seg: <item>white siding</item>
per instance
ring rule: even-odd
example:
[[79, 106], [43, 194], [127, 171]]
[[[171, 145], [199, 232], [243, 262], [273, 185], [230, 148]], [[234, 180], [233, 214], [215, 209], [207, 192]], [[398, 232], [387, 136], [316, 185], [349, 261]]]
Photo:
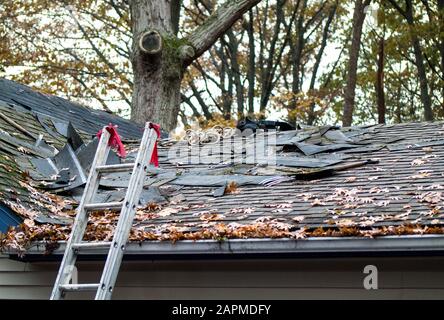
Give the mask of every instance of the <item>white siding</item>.
[[[382, 258], [271, 260], [209, 261], [167, 261], [145, 262], [124, 262], [119, 277], [114, 295], [114, 299], [292, 299], [305, 298], [328, 299], [359, 299], [363, 298], [398, 299], [420, 298], [425, 299], [444, 299], [444, 258], [425, 258]], [[0, 256], [0, 299], [48, 299], [59, 264], [54, 262], [36, 263], [26, 263], [9, 260], [6, 256]], [[363, 269], [366, 264], [375, 264], [379, 270], [379, 289], [370, 291], [363, 289]], [[80, 262], [78, 266], [79, 270], [79, 282], [98, 282], [100, 263]], [[67, 295], [71, 298], [89, 298], [87, 293]]]

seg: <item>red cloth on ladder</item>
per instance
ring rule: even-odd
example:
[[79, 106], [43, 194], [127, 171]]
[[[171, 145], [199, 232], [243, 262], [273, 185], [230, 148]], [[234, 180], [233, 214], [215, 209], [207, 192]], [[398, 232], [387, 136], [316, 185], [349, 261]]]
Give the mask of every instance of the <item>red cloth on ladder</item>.
[[[110, 123], [106, 128], [106, 129], [110, 134], [109, 142], [108, 143], [111, 148], [115, 148], [117, 149], [117, 153], [120, 157], [125, 158], [126, 156], [126, 152], [125, 148], [117, 131], [117, 125], [115, 126]], [[97, 133], [97, 137], [100, 139], [102, 133], [102, 129]]]
[[[160, 166], [159, 165], [158, 156], [157, 144], [157, 140], [154, 146], [153, 153], [151, 159], [150, 164], [152, 164], [156, 167]], [[150, 123], [150, 128], [152, 128], [156, 133], [158, 137], [159, 139], [161, 134], [160, 129], [160, 125], [152, 123]]]

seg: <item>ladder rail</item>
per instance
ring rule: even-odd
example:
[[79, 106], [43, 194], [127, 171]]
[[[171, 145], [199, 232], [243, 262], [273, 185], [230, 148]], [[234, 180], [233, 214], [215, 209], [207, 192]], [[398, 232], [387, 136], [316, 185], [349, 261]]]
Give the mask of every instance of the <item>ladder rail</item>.
[[76, 260], [77, 255], [72, 248], [73, 243], [80, 242], [83, 238], [84, 232], [86, 228], [88, 220], [88, 213], [85, 209], [84, 206], [92, 200], [97, 191], [99, 183], [98, 182], [99, 175], [95, 168], [106, 163], [110, 149], [108, 144], [110, 136], [110, 133], [104, 127], [99, 141], [97, 149], [90, 171], [85, 187], [83, 196], [77, 209], [77, 213], [65, 251], [53, 289], [50, 299], [55, 300], [62, 299], [64, 295], [61, 289], [61, 286], [68, 285], [72, 275]]
[[111, 246], [105, 264], [100, 282], [100, 286], [95, 297], [96, 300], [107, 300], [111, 299], [112, 294], [124, 253], [129, 236], [139, 200], [147, 170], [157, 139], [157, 133], [150, 127], [150, 123], [145, 123], [145, 129], [139, 150], [130, 179], [122, 210], [117, 224]]

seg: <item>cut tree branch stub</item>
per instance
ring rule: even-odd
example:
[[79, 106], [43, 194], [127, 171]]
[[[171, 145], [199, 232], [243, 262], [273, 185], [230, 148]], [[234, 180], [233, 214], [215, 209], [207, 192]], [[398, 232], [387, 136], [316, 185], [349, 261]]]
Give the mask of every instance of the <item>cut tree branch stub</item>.
[[139, 47], [141, 51], [145, 53], [150, 55], [154, 55], [158, 54], [162, 51], [163, 47], [163, 39], [161, 35], [158, 31], [154, 30], [149, 30], [141, 35], [139, 39]]

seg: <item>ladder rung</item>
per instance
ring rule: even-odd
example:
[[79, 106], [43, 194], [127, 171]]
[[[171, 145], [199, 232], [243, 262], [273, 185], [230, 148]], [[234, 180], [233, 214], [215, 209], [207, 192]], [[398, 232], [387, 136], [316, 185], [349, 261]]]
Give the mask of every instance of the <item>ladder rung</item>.
[[61, 285], [59, 286], [60, 290], [67, 291], [94, 291], [98, 289], [100, 285], [101, 284], [67, 284], [65, 285]]
[[79, 249], [77, 250], [86, 249], [96, 249], [109, 248], [111, 244], [111, 242], [83, 242], [81, 243], [76, 243], [72, 244], [72, 249]]
[[90, 210], [88, 211], [96, 210], [115, 209], [121, 209], [123, 205], [123, 202], [110, 202], [106, 203], [99, 203], [85, 204], [84, 207], [85, 210]]
[[97, 172], [103, 173], [112, 172], [119, 172], [126, 171], [130, 170], [134, 168], [135, 163], [125, 163], [123, 164], [107, 165], [101, 166], [97, 166], [96, 168]]

